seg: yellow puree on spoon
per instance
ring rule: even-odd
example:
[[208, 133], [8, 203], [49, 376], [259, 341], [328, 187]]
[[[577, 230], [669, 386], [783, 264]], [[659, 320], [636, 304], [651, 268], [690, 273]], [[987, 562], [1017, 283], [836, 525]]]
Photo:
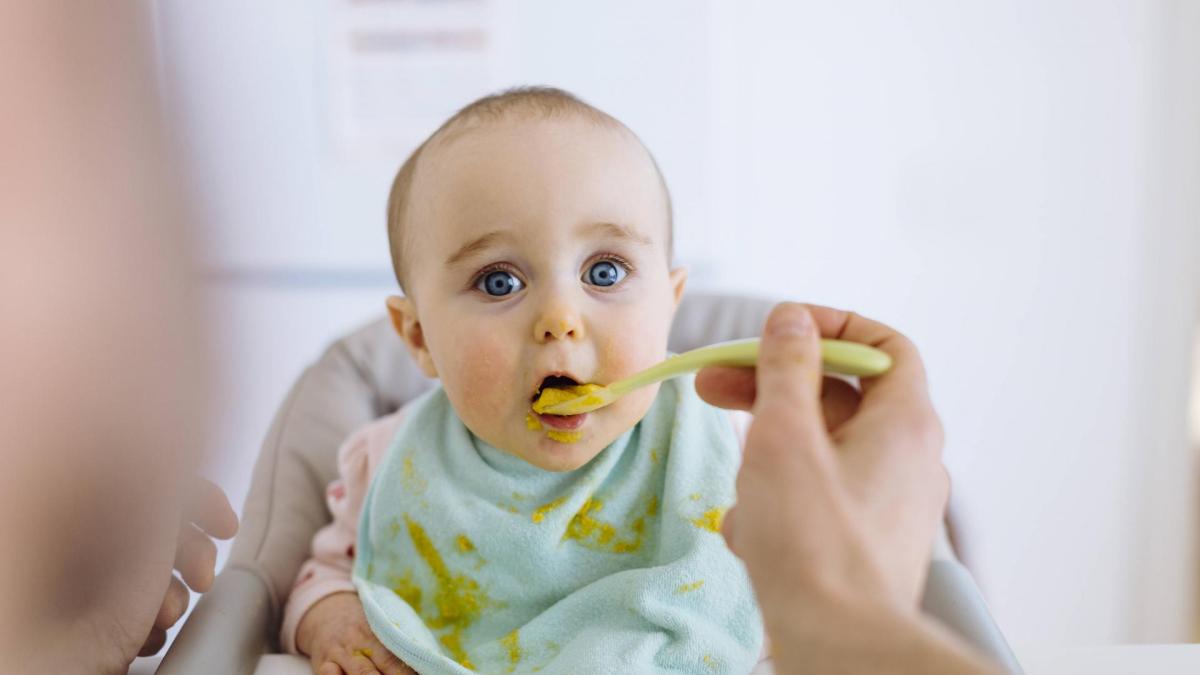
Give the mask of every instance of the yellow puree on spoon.
[[547, 388], [542, 391], [540, 397], [532, 405], [534, 412], [541, 413], [548, 407], [552, 405], [577, 398], [584, 397], [603, 387], [599, 384], [583, 384], [561, 388]]
[[[561, 388], [547, 388], [542, 391], [539, 397], [532, 405], [533, 412], [540, 414], [546, 407], [566, 401], [584, 397], [601, 388], [601, 385], [593, 384], [583, 384]], [[546, 431], [547, 436], [553, 440], [564, 443], [575, 443], [583, 436], [581, 431], [563, 431], [551, 429]], [[532, 413], [527, 415], [526, 421], [529, 429], [538, 430], [543, 427]]]

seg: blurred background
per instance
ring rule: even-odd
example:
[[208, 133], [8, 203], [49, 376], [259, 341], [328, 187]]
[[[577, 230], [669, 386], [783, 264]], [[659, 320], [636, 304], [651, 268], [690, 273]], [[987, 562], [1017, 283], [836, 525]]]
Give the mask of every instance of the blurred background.
[[156, 1], [154, 5], [162, 89], [205, 239], [203, 283], [212, 303], [221, 389], [209, 474], [240, 508], [263, 434], [290, 384], [330, 341], [383, 314], [383, 297], [393, 292], [383, 208], [392, 176], [409, 152], [455, 109], [486, 93], [523, 83], [562, 86], [626, 122], [656, 154], [676, 200], [678, 260], [691, 269], [690, 288], [845, 306], [902, 328], [921, 346], [947, 433], [946, 460], [954, 480], [952, 505], [961, 551], [1013, 645], [1193, 641], [1197, 625], [1197, 455], [1200, 421], [1197, 322], [1200, 292], [1200, 3], [1183, 0], [1012, 0], [992, 3], [776, 2], [697, 0], [592, 3], [484, 0]]

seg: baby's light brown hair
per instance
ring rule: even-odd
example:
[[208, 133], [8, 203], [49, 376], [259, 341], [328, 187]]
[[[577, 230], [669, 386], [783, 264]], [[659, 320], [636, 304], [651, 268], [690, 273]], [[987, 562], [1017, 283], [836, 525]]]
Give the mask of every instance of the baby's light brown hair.
[[670, 263], [673, 246], [673, 212], [670, 195], [666, 182], [653, 155], [633, 132], [617, 119], [564, 90], [550, 87], [534, 86], [512, 88], [474, 101], [457, 112], [424, 141], [404, 162], [393, 181], [387, 205], [387, 221], [390, 250], [396, 279], [402, 290], [405, 285], [403, 276], [404, 228], [406, 223], [412, 182], [419, 161], [424, 151], [436, 141], [445, 142], [459, 134], [487, 123], [522, 117], [548, 119], [577, 116], [597, 124], [629, 133], [646, 151], [657, 173], [666, 203], [668, 264]]

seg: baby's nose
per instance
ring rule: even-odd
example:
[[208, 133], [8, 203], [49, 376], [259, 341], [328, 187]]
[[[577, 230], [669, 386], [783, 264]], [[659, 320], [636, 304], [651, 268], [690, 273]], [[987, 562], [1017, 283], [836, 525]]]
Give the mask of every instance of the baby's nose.
[[534, 325], [534, 339], [539, 343], [570, 338], [575, 339], [580, 339], [584, 336], [583, 325], [577, 312], [563, 308], [545, 312]]

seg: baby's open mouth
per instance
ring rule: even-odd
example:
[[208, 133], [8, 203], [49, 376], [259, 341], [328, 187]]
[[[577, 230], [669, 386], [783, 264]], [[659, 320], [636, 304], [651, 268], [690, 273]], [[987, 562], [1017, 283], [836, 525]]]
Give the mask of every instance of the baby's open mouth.
[[549, 389], [565, 389], [576, 386], [580, 383], [568, 376], [556, 375], [546, 376], [531, 398], [531, 403], [536, 402], [541, 396], [544, 390]]
[[531, 400], [531, 412], [526, 420], [530, 429], [540, 429], [543, 425], [548, 428], [548, 434], [553, 440], [570, 443], [578, 440], [581, 428], [588, 417], [587, 413], [572, 415], [552, 415], [541, 412], [545, 406], [580, 395], [580, 391], [597, 385], [582, 385], [570, 376], [560, 374], [547, 376], [534, 393]]

